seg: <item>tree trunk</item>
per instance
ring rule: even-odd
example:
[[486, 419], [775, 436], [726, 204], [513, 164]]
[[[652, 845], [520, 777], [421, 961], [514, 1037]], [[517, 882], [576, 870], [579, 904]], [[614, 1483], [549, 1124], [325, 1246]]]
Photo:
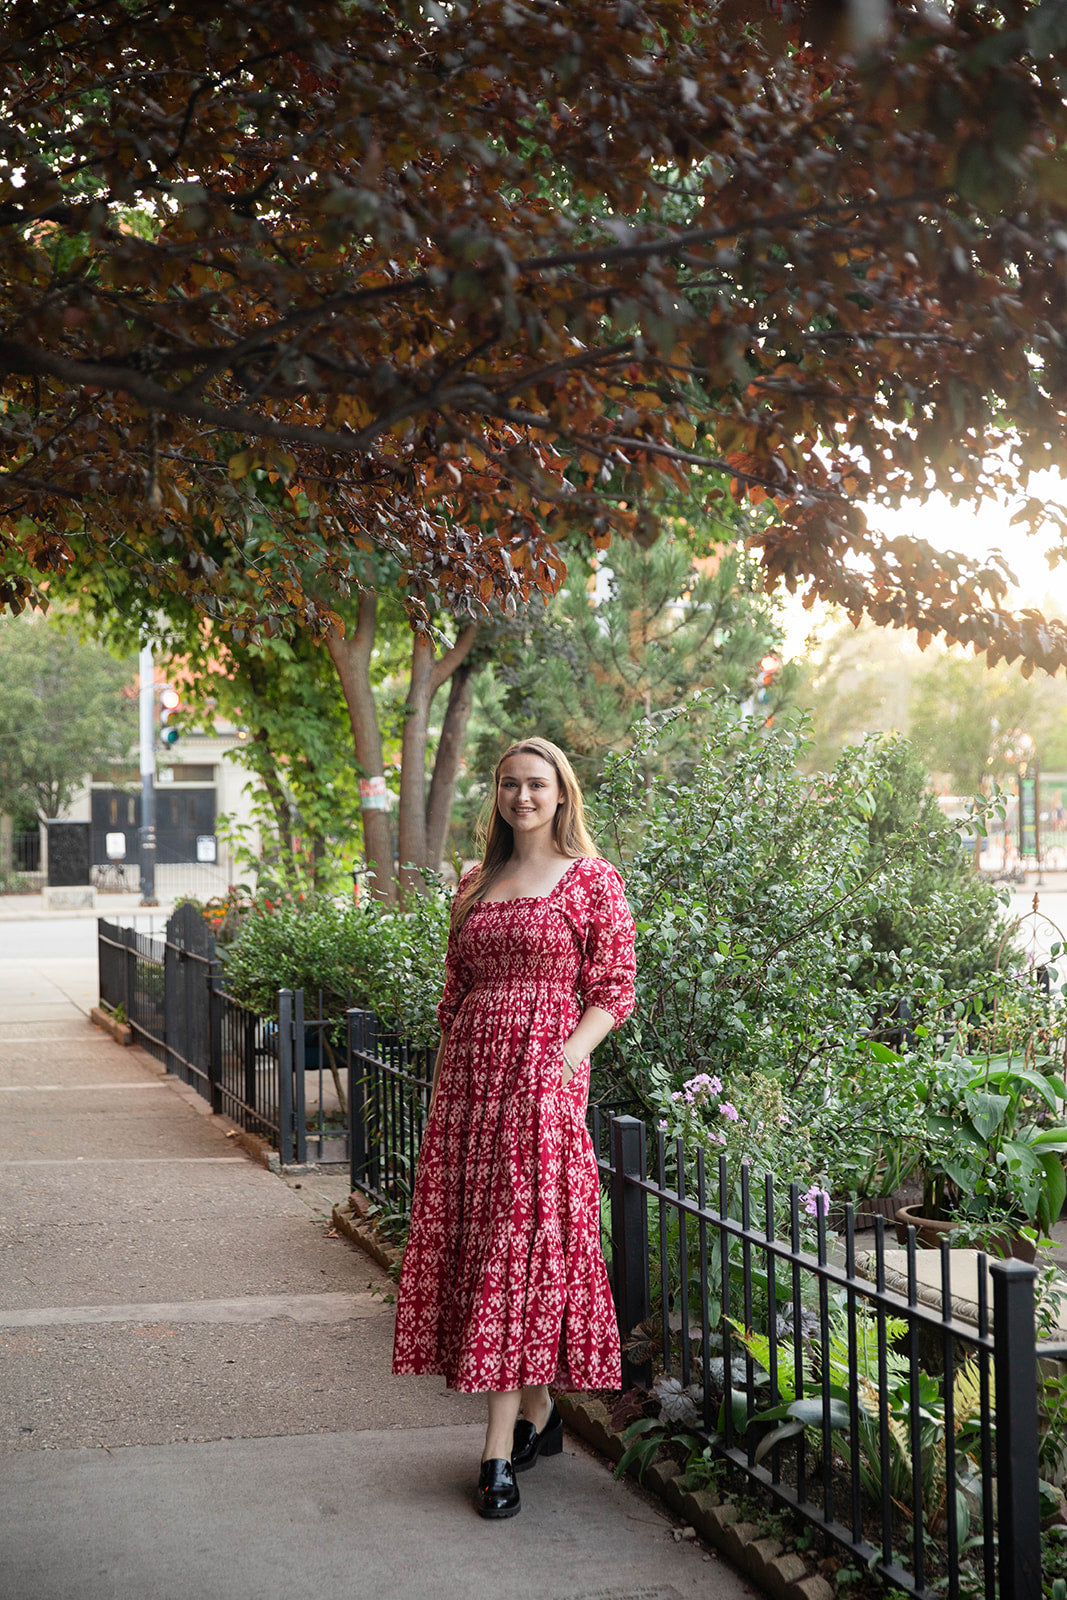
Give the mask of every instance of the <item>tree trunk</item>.
[[258, 774], [263, 784], [274, 815], [281, 847], [295, 863], [295, 840], [292, 830], [290, 809], [280, 782], [270, 749], [266, 729], [260, 727], [253, 736], [253, 742], [261, 748], [262, 753], [258, 759]]
[[466, 660], [478, 631], [475, 623], [461, 631], [454, 645], [438, 659], [434, 660], [432, 643], [425, 635], [417, 634], [413, 642], [411, 671], [403, 726], [399, 834], [399, 860], [401, 892], [422, 891], [424, 884], [421, 868], [436, 866], [439, 856], [431, 858], [428, 847], [426, 788], [426, 759], [429, 737], [429, 720], [434, 694]]
[[409, 684], [403, 721], [399, 816], [398, 825], [398, 864], [402, 897], [411, 890], [420, 891], [424, 885], [420, 870], [426, 863], [426, 817], [425, 812], [426, 758], [429, 734], [429, 715], [433, 697], [433, 644], [425, 635], [417, 634], [413, 641]]
[[444, 717], [433, 772], [427, 806], [426, 840], [427, 866], [438, 869], [443, 858], [454, 797], [455, 786], [473, 701], [474, 669], [468, 657], [459, 665], [452, 675], [449, 698]]
[[[381, 737], [370, 676], [370, 665], [377, 619], [377, 597], [368, 589], [359, 596], [356, 630], [345, 638], [332, 631], [327, 637], [327, 646], [341, 684], [351, 724], [355, 757], [364, 777], [384, 779]], [[395, 902], [397, 894], [392, 858], [392, 829], [388, 811], [367, 806], [366, 801], [378, 796], [365, 794], [362, 813], [365, 856], [371, 876], [371, 893], [390, 904]]]

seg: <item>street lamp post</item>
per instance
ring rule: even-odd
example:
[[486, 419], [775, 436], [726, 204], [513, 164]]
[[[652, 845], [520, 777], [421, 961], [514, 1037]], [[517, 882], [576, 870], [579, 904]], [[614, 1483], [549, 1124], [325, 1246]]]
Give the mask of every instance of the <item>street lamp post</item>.
[[1018, 818], [1020, 863], [1024, 863], [1032, 853], [1035, 863], [1038, 887], [1043, 885], [1041, 852], [1040, 823], [1039, 772], [1035, 740], [1029, 734], [1014, 729], [1012, 736], [1014, 751], [1018, 764], [1018, 791], [1019, 795]]
[[155, 746], [154, 661], [151, 645], [141, 648], [139, 659], [139, 730], [141, 790], [141, 825], [140, 829], [141, 857], [140, 889], [142, 905], [156, 905], [155, 884], [156, 841], [154, 807]]

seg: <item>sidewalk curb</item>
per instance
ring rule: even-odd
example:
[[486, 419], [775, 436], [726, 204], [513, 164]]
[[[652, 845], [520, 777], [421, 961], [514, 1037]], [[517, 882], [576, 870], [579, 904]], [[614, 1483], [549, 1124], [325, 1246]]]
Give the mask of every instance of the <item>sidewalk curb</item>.
[[128, 1047], [137, 1044], [133, 1028], [127, 1023], [118, 1019], [114, 1015], [98, 1005], [90, 1007], [89, 1018], [90, 1022], [104, 1030], [121, 1046]]
[[275, 1175], [281, 1175], [281, 1159], [278, 1151], [260, 1136], [249, 1130], [244, 1129], [220, 1113], [216, 1114], [220, 1120], [230, 1124], [228, 1134], [254, 1159]]
[[379, 1241], [370, 1225], [357, 1218], [351, 1210], [340, 1204], [333, 1207], [332, 1215], [334, 1225], [339, 1232], [360, 1248], [387, 1271], [399, 1270], [403, 1257], [402, 1251]]

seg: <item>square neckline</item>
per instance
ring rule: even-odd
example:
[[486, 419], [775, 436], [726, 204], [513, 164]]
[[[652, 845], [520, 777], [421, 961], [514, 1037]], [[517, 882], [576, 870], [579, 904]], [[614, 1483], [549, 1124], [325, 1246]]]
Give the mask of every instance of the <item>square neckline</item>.
[[574, 869], [580, 862], [591, 858], [579, 856], [573, 859], [548, 894], [540, 896], [516, 896], [508, 899], [495, 901], [475, 901], [474, 906], [486, 907], [505, 906], [517, 904], [544, 903], [551, 899], [558, 891]]

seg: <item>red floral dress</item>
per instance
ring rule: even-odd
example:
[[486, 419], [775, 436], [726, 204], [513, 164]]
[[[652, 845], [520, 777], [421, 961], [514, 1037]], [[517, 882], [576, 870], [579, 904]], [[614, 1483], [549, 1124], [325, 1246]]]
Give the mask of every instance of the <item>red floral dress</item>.
[[621, 1023], [634, 1007], [634, 927], [618, 872], [605, 859], [578, 858], [547, 897], [474, 904], [460, 931], [449, 938], [445, 989], [438, 1013], [447, 1041], [435, 1103], [420, 1149], [408, 1241], [398, 1295], [393, 1371], [402, 1374], [443, 1373], [450, 1388], [467, 1392], [502, 1391], [554, 1381], [582, 1388], [617, 1387], [621, 1379], [618, 1332], [599, 1237], [600, 1198], [595, 1158], [584, 1120], [590, 1062], [584, 1060], [564, 1090], [561, 1047], [588, 1005], [603, 1007]]

